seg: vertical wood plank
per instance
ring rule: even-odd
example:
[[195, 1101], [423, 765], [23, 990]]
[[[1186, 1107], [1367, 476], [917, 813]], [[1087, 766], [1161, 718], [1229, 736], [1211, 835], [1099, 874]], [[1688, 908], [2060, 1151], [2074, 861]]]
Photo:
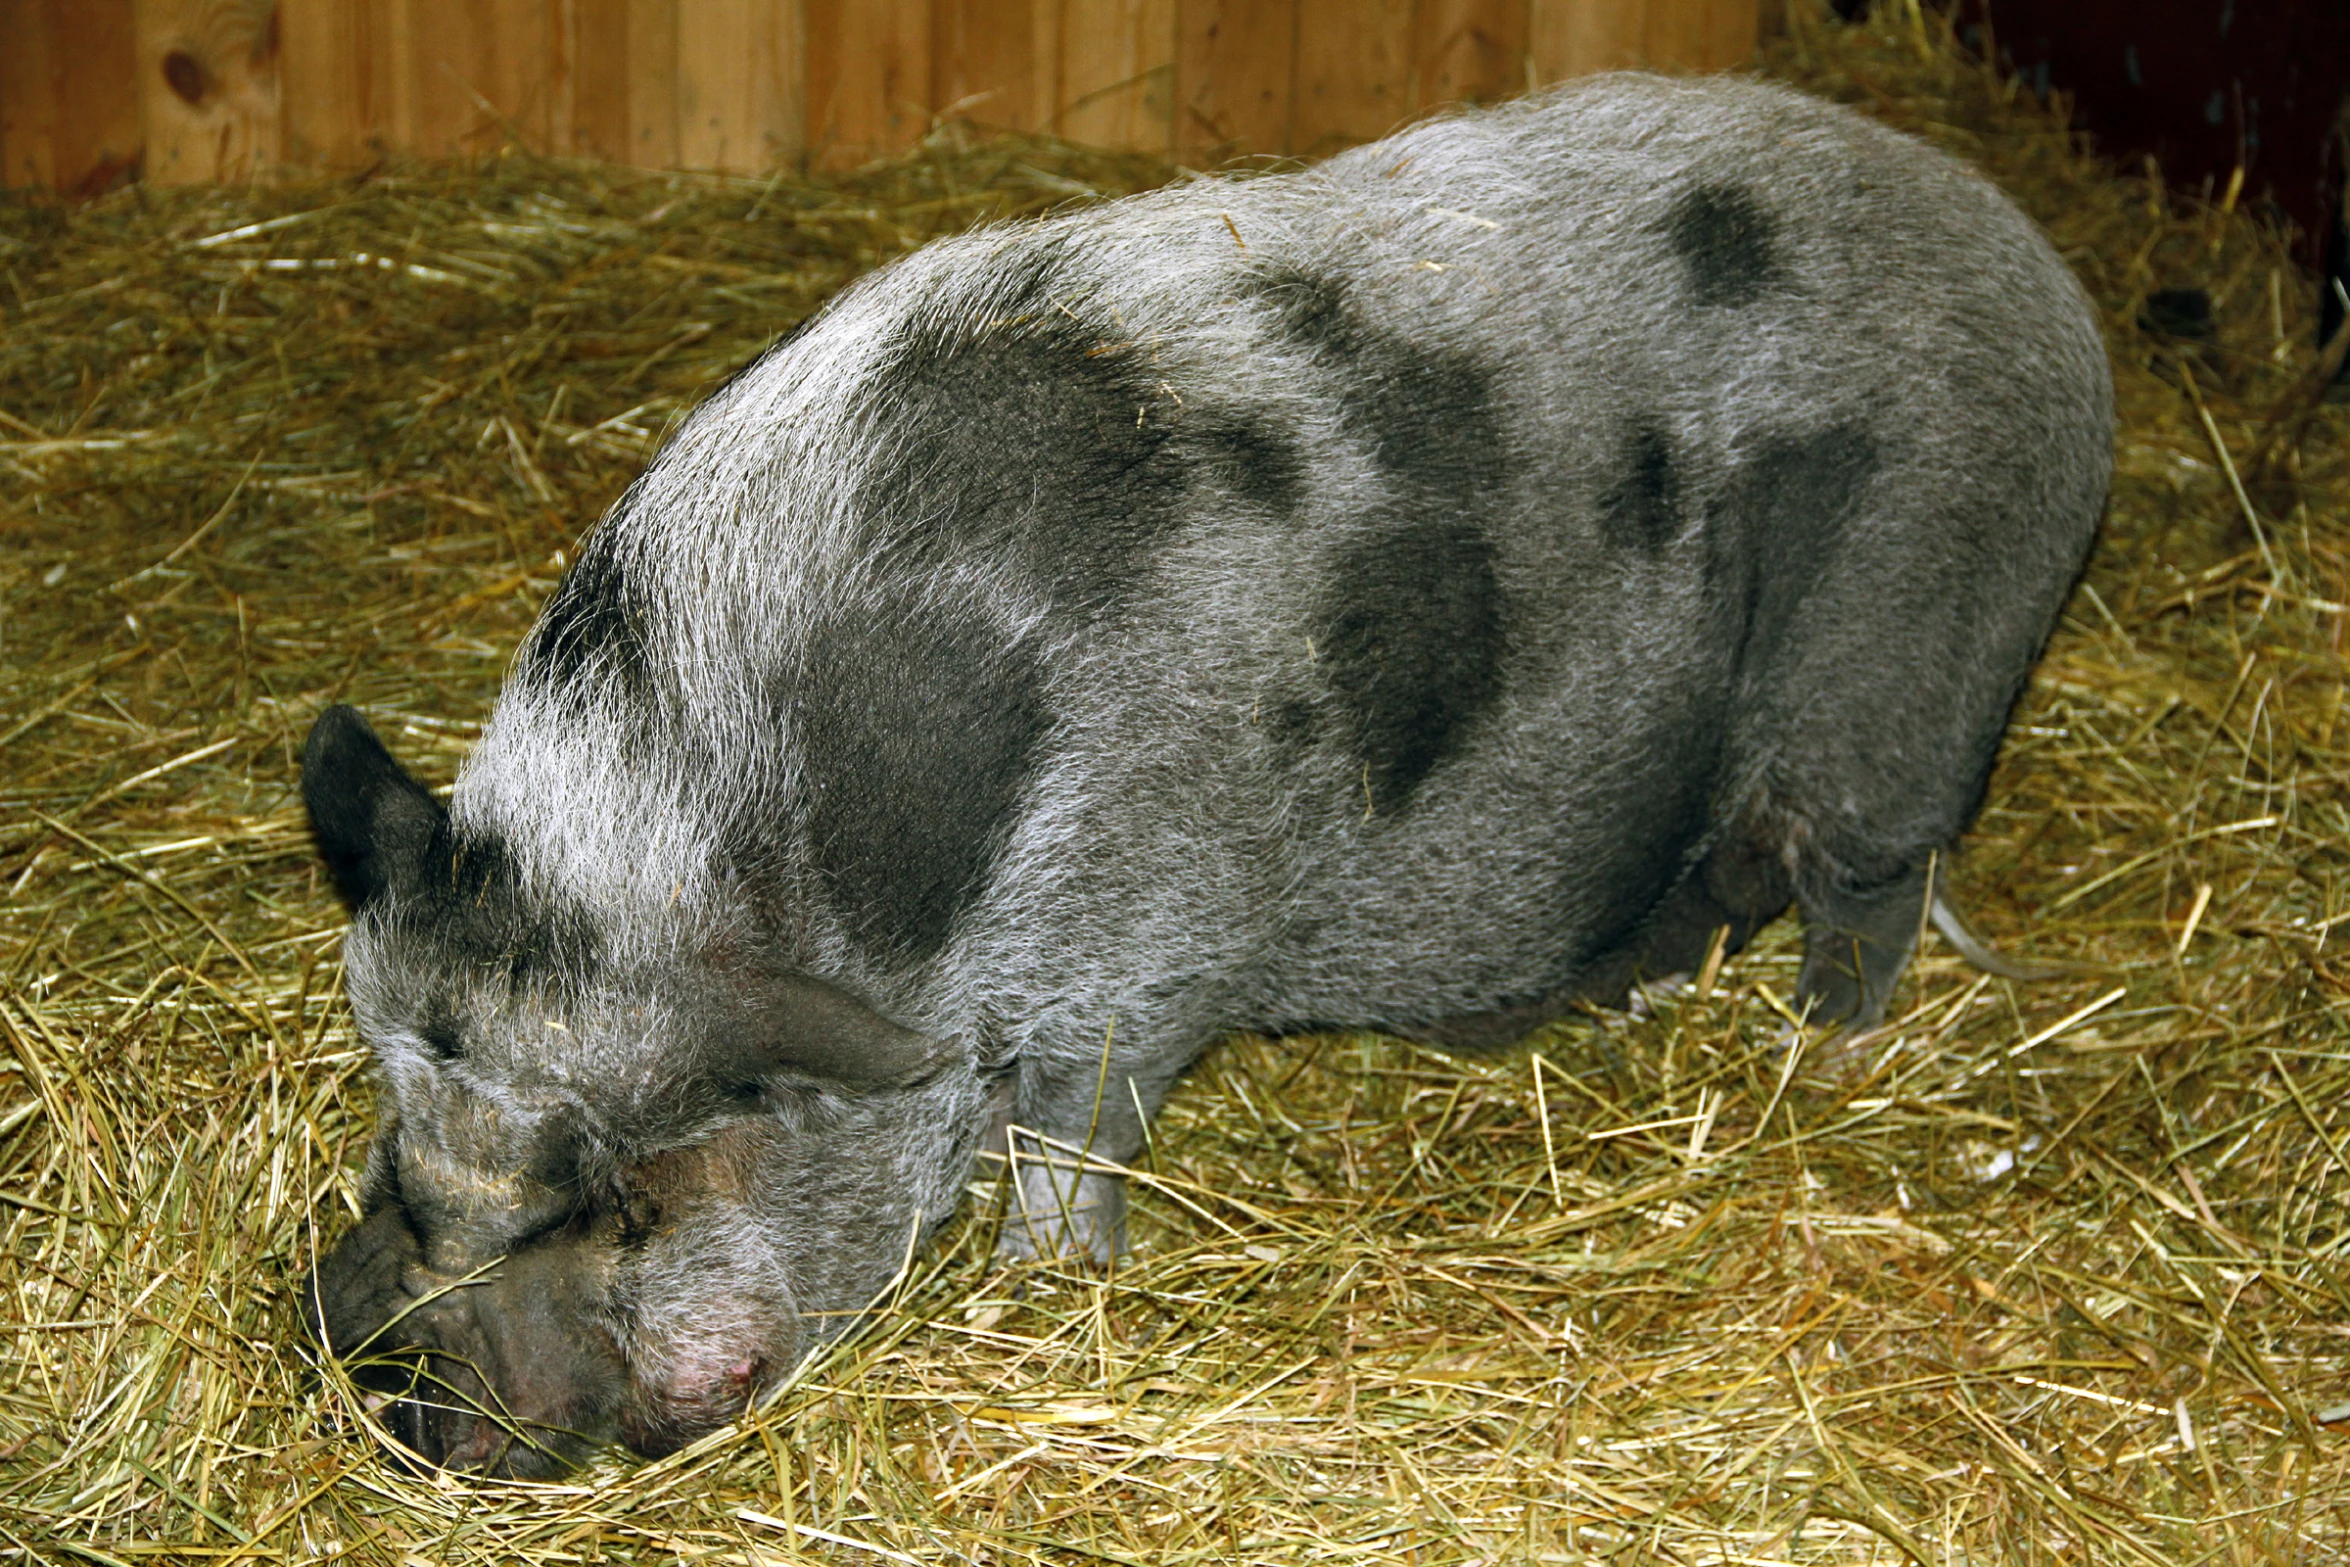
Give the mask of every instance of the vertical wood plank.
[[565, 64], [560, 47], [559, 14], [541, 0], [376, 0], [387, 25], [386, 49], [392, 68], [390, 129], [394, 145], [429, 155], [481, 154], [514, 142], [537, 152], [556, 150], [552, 107], [562, 95]]
[[365, 143], [366, 69], [359, 35], [362, 23], [351, 7], [330, 0], [280, 0], [282, 155], [293, 166], [319, 169], [348, 167], [360, 161]]
[[142, 150], [154, 179], [243, 179], [276, 160], [347, 168], [395, 148], [431, 156], [482, 152], [515, 140], [535, 150], [605, 156], [653, 166], [752, 170], [811, 151], [820, 162], [853, 163], [910, 145], [940, 110], [961, 104], [972, 119], [1206, 161], [1240, 152], [1315, 154], [1378, 135], [1433, 104], [1499, 97], [1528, 83], [1625, 65], [1715, 70], [1753, 57], [1768, 0], [276, 0], [0, 0], [0, 179], [62, 185], [121, 177]]
[[1759, 43], [1761, 20], [1758, 0], [1614, 0], [1603, 4], [1588, 0], [1530, 0], [1529, 51], [1540, 81], [1551, 82], [1603, 70], [1640, 67], [1667, 70], [1716, 70], [1752, 60]]
[[140, 163], [141, 141], [136, 90], [136, 34], [130, 0], [0, 0], [0, 184], [33, 184], [80, 194], [97, 194], [135, 176]]
[[1525, 0], [1420, 0], [1414, 9], [1412, 51], [1413, 78], [1412, 105], [1416, 111], [1464, 101], [1491, 102], [1526, 89], [1529, 7]]
[[1636, 4], [1621, 6], [1635, 24], [1636, 36], [1627, 64], [1645, 68], [1671, 69], [1686, 62], [1695, 48], [1701, 24], [1700, 8], [1711, 0], [1641, 0]]
[[934, 114], [965, 118], [981, 124], [1023, 130], [1035, 129], [1039, 122], [1036, 108], [1040, 73], [1049, 84], [1052, 75], [1049, 55], [1040, 62], [1035, 13], [1031, 0], [939, 0], [933, 7], [933, 79], [929, 106]]
[[1057, 85], [1042, 127], [1069, 140], [1173, 155], [1178, 0], [1040, 0], [1059, 11]]
[[[1070, 7], [1062, 0], [1027, 0], [1025, 5], [1032, 56], [1032, 94], [1023, 125], [1038, 132], [1052, 132], [1066, 97], [1065, 86], [1066, 54], [1063, 35], [1063, 12]], [[1094, 9], [1115, 10], [1122, 0], [1108, 0]]]
[[474, 29], [466, 0], [387, 0], [387, 54], [393, 68], [392, 133], [398, 147], [434, 156], [448, 156], [477, 148], [484, 130], [479, 109], [468, 92], [465, 73], [474, 53]]
[[1761, 35], [1759, 0], [1641, 0], [1642, 33], [1641, 60], [1660, 69], [1705, 71], [1721, 69], [1750, 60], [1758, 48]]
[[418, 22], [412, 0], [361, 0], [357, 6], [362, 18], [361, 44], [371, 96], [367, 123], [369, 138], [382, 148], [421, 153], [433, 150], [418, 140], [418, 101], [416, 33]]
[[1291, 151], [1300, 0], [1183, 0], [1178, 23], [1174, 141], [1177, 158], [1188, 163], [1211, 163], [1240, 152], [1281, 153]]
[[812, 161], [831, 166], [850, 166], [913, 144], [927, 130], [933, 103], [932, 72], [933, 27], [930, 0], [806, 0], [808, 150]]
[[567, 95], [557, 106], [557, 133], [560, 150], [570, 155], [624, 161], [631, 157], [629, 95], [633, 61], [628, 43], [629, 0], [563, 0], [561, 16], [569, 67]]
[[281, 149], [279, 105], [279, 24], [274, 0], [134, 0], [136, 86], [145, 153], [144, 177], [162, 185], [232, 181], [254, 178], [279, 160]]
[[1288, 143], [1282, 150], [1301, 156], [1322, 156], [1384, 135], [1406, 120], [1416, 106], [1411, 97], [1414, 8], [1412, 0], [1299, 0], [1293, 113]]
[[9, 46], [0, 52], [0, 185], [56, 186], [63, 183], [58, 173], [62, 99], [53, 63], [48, 8], [36, 0], [0, 0], [0, 36]]
[[1539, 83], [1546, 84], [1603, 70], [1625, 68], [1644, 63], [1645, 42], [1641, 4], [1619, 0], [1603, 4], [1591, 0], [1532, 0], [1529, 28], [1529, 50]]
[[1699, 44], [1700, 56], [1695, 68], [1706, 70], [1724, 70], [1751, 62], [1757, 55], [1771, 23], [1760, 0], [1704, 0], [1704, 23]]
[[624, 0], [626, 128], [624, 160], [642, 167], [677, 168], [681, 162], [678, 94], [680, 29], [679, 0]]
[[679, 30], [675, 52], [678, 160], [684, 167], [741, 172], [760, 171], [799, 156], [805, 120], [799, 85], [803, 48], [798, 7], [781, 0], [695, 0], [677, 10]]
[[502, 0], [479, 8], [485, 15], [488, 57], [475, 88], [499, 111], [500, 131], [495, 146], [512, 141], [544, 155], [559, 151], [557, 107], [569, 97], [570, 56], [564, 44], [560, 5], [546, 0]]

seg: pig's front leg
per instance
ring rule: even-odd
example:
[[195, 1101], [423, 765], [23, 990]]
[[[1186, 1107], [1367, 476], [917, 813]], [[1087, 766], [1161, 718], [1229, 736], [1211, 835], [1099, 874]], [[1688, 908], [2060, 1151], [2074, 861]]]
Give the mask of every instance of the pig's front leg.
[[[999, 1255], [1021, 1261], [1082, 1257], [1105, 1265], [1125, 1249], [1125, 1178], [1097, 1168], [1057, 1144], [1083, 1144], [1083, 1128], [1074, 1139], [1054, 1136], [1049, 1143], [1022, 1132], [1013, 1134], [1010, 1145], [1016, 1174], [1012, 1184], [1010, 1207], [998, 1245]], [[1097, 1136], [1093, 1158], [1108, 1158]]]
[[1125, 1249], [1126, 1182], [1113, 1168], [1127, 1168], [1143, 1151], [1145, 1118], [1154, 1112], [1193, 1051], [1179, 1052], [1171, 1065], [1120, 1049], [1110, 1059], [1046, 1058], [1027, 1061], [999, 1110], [997, 1134], [989, 1143], [1011, 1165], [1010, 1200], [997, 1251], [1006, 1258], [1025, 1261], [1067, 1257], [1107, 1264]]

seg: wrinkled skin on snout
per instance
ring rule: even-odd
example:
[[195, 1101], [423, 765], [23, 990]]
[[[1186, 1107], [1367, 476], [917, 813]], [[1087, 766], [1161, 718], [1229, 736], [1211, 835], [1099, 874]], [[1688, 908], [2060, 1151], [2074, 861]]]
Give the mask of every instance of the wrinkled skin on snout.
[[378, 1209], [321, 1264], [304, 1291], [312, 1330], [321, 1343], [348, 1357], [353, 1381], [374, 1394], [389, 1436], [432, 1465], [533, 1476], [566, 1467], [617, 1436], [625, 1405], [626, 1367], [602, 1313], [598, 1254], [575, 1239], [523, 1248], [473, 1277], [447, 1279], [425, 1265], [421, 1244], [400, 1207]]
[[323, 851], [356, 912], [345, 950], [348, 991], [375, 1060], [385, 1113], [362, 1184], [362, 1219], [299, 1285], [304, 1318], [323, 1349], [345, 1362], [387, 1434], [423, 1462], [486, 1475], [554, 1474], [616, 1439], [646, 1457], [666, 1453], [723, 1424], [874, 1302], [912, 1247], [954, 1207], [996, 1093], [965, 1050], [894, 1025], [842, 991], [779, 967], [755, 928], [689, 911], [672, 918], [657, 948], [628, 952], [575, 911], [551, 906], [491, 844], [467, 838], [391, 758], [353, 710], [339, 707], [320, 719], [304, 752], [304, 790]]

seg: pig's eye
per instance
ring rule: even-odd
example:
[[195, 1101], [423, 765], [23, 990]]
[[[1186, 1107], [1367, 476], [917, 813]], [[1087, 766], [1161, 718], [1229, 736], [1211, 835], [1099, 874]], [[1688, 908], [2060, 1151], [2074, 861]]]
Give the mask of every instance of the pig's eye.
[[509, 1252], [519, 1251], [549, 1240], [572, 1225], [578, 1215], [564, 1211], [535, 1226], [512, 1241], [508, 1247]]
[[421, 1030], [421, 1039], [437, 1059], [444, 1062], [457, 1060], [463, 1056], [463, 1043], [454, 1022], [444, 1018], [437, 1018], [427, 1022]]
[[763, 1103], [767, 1096], [767, 1085], [762, 1079], [746, 1077], [724, 1081], [721, 1085], [722, 1092], [730, 1104], [739, 1107], [747, 1107]]
[[643, 1186], [627, 1179], [615, 1182], [612, 1193], [613, 1213], [623, 1244], [635, 1244], [644, 1240], [658, 1224], [660, 1216], [659, 1204]]

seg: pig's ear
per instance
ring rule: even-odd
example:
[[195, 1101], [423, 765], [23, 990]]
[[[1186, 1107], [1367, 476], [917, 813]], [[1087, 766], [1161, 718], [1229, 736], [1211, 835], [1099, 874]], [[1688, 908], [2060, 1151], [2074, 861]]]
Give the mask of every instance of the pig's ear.
[[759, 1070], [788, 1069], [862, 1089], [910, 1082], [930, 1074], [954, 1055], [953, 1044], [897, 1025], [843, 990], [803, 974], [778, 974], [767, 977], [757, 1046]]
[[355, 707], [339, 704], [326, 710], [312, 726], [304, 746], [301, 766], [303, 798], [321, 851], [341, 890], [354, 906], [365, 906], [390, 889], [419, 880], [430, 845], [445, 816], [445, 809], [396, 763]]

